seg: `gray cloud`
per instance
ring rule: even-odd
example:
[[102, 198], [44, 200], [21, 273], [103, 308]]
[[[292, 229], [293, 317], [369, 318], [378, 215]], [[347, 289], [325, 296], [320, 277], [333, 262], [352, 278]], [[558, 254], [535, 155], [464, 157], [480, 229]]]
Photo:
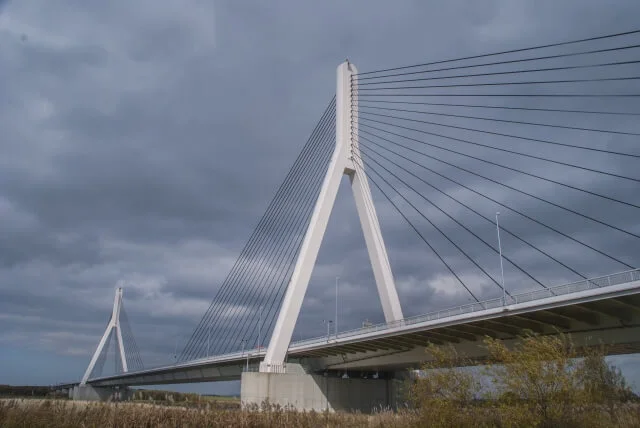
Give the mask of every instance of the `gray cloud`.
[[[125, 2], [0, 2], [0, 280], [0, 355], [28, 355], [35, 364], [48, 354], [89, 358], [109, 312], [114, 286], [122, 284], [132, 327], [148, 364], [166, 363], [198, 322], [335, 90], [335, 67], [348, 56], [363, 71], [513, 48], [633, 29], [640, 7], [632, 0], [605, 5], [597, 1], [529, 1], [497, 0], [486, 2], [324, 2], [312, 5], [295, 2], [235, 2], [138, 0]], [[350, 191], [343, 183], [294, 337], [322, 335], [326, 307], [333, 308], [333, 280], [340, 275], [341, 328], [357, 327], [364, 319], [383, 320]], [[375, 197], [406, 316], [465, 302], [469, 298], [377, 191]], [[425, 159], [424, 163], [632, 264], [637, 263], [638, 241], [464, 173]], [[448, 154], [436, 156], [640, 234], [635, 210]], [[633, 202], [637, 185], [435, 139], [434, 142]], [[607, 274], [623, 268], [502, 210], [504, 225], [588, 275]], [[509, 141], [514, 149], [629, 175], [636, 172], [635, 163], [547, 147]], [[546, 283], [559, 285], [576, 277], [506, 235], [504, 245], [508, 254]], [[433, 244], [479, 293], [490, 298], [499, 290], [422, 220], [412, 215]], [[410, 197], [497, 278], [497, 256], [423, 201]], [[437, 192], [429, 191], [427, 196], [491, 243], [495, 240], [493, 227]], [[415, 172], [492, 218], [498, 207], [425, 171]], [[637, 152], [634, 139], [588, 134], [589, 139], [573, 143]], [[507, 282], [516, 290], [536, 285], [507, 264]], [[530, 135], [557, 140], [576, 137], [573, 133], [531, 129]], [[454, 136], [497, 145], [494, 137], [441, 130]], [[589, 123], [578, 125], [633, 129], [633, 121]], [[48, 382], [24, 371], [25, 383]], [[632, 374], [632, 357], [624, 357], [623, 366]]]

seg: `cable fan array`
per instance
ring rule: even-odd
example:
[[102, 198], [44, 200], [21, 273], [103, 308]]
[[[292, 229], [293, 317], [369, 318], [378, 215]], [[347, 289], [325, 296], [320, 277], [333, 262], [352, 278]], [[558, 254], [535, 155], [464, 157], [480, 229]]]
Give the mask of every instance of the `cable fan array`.
[[263, 342], [269, 338], [295, 264], [297, 255], [329, 162], [335, 146], [335, 97], [329, 104], [285, 179], [278, 190], [211, 304], [180, 354], [177, 360], [186, 361], [210, 355], [217, 355], [239, 350], [265, 346]]
[[[594, 272], [594, 265], [613, 270], [635, 269], [637, 262], [614, 247], [637, 246], [640, 233], [637, 223], [638, 172], [637, 119], [640, 114], [640, 30], [579, 40], [358, 73], [352, 77], [353, 138], [357, 141], [362, 155], [356, 155], [356, 163], [378, 191], [419, 236], [473, 300], [480, 300], [474, 289], [450, 261], [461, 257], [488, 283], [502, 290], [502, 283], [483, 262], [484, 253], [499, 253], [497, 242], [486, 233], [496, 221], [490, 213], [500, 209], [510, 216], [509, 226], [501, 228], [517, 247], [527, 251], [502, 255], [511, 270], [539, 287], [548, 288], [551, 282], [530, 267], [531, 253], [547, 267], [543, 272], [558, 268], [563, 278], [585, 279]], [[578, 263], [558, 249], [557, 242], [581, 252], [587, 263]], [[617, 246], [603, 245], [594, 238], [596, 233], [621, 243]], [[543, 242], [530, 232], [534, 228], [555, 243]], [[435, 236], [448, 245], [445, 251], [434, 245]]]
[[[124, 307], [124, 303], [122, 301], [119, 316], [119, 325], [121, 330], [124, 353], [126, 359], [128, 371], [130, 372], [144, 369], [144, 365], [136, 342]], [[114, 373], [122, 373], [123, 371], [118, 342], [116, 335], [116, 329], [112, 328], [106, 341], [105, 345], [102, 349], [94, 367], [91, 373], [90, 378], [100, 377], [103, 373], [104, 368], [109, 354], [112, 354], [114, 359]], [[111, 320], [106, 323], [105, 329], [108, 326]], [[113, 346], [110, 345], [113, 341]]]
[[[352, 75], [352, 137], [361, 152], [353, 151], [355, 167], [370, 180], [375, 191], [403, 218], [470, 298], [480, 301], [487, 289], [478, 288], [477, 283], [506, 292], [495, 272], [495, 256], [502, 251], [495, 239], [494, 216], [499, 208], [509, 219], [501, 229], [511, 250], [503, 253], [507, 271], [521, 284], [546, 288], [561, 280], [584, 279], [596, 273], [633, 269], [638, 265], [626, 248], [638, 248], [637, 197], [640, 180], [637, 170], [640, 105], [640, 30], [603, 36], [365, 72]], [[177, 360], [184, 361], [264, 346], [272, 331], [335, 144], [336, 99], [332, 99], [288, 174]]]

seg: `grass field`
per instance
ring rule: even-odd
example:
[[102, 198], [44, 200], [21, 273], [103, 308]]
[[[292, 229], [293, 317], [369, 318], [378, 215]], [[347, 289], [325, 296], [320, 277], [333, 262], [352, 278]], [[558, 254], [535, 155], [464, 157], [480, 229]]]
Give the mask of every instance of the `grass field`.
[[419, 411], [405, 410], [398, 412], [385, 411], [371, 415], [348, 413], [328, 413], [287, 411], [279, 408], [270, 408], [243, 410], [223, 406], [221, 401], [209, 400], [196, 406], [192, 403], [164, 405], [141, 402], [110, 403], [39, 399], [0, 399], [0, 428], [53, 428], [150, 427], [169, 428], [194, 427], [253, 427], [259, 428], [356, 427], [461, 427], [562, 427], [640, 427], [639, 409], [636, 404], [619, 406], [616, 419], [610, 418], [605, 408], [596, 413], [602, 417], [562, 425], [524, 422], [518, 416], [522, 416], [522, 408], [501, 406], [459, 407], [455, 415], [445, 416], [437, 410], [426, 415]]
[[318, 427], [402, 427], [417, 426], [409, 415], [386, 412], [375, 415], [349, 414], [334, 414], [310, 412], [293, 412], [275, 408], [249, 411], [221, 408], [215, 400], [199, 407], [168, 406], [136, 402], [124, 403], [105, 403], [62, 400], [2, 399], [0, 403], [0, 428], [26, 428], [125, 427], [215, 427], [288, 427], [295, 428]]

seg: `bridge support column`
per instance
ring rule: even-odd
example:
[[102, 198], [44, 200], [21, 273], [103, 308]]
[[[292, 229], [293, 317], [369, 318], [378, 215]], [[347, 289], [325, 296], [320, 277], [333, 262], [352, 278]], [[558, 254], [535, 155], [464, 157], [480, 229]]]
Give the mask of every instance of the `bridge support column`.
[[241, 401], [244, 408], [255, 406], [259, 407], [266, 403], [272, 405], [277, 405], [300, 411], [355, 411], [370, 413], [376, 410], [389, 408], [394, 409], [398, 407], [402, 381], [391, 378], [380, 379], [344, 378], [335, 375], [309, 374], [302, 372], [291, 373], [288, 363], [286, 373], [244, 372], [241, 379]]
[[75, 386], [70, 392], [70, 396], [73, 400], [88, 401], [103, 401], [107, 402], [118, 401], [129, 401], [133, 395], [133, 391], [128, 388], [100, 387], [95, 387], [88, 384]]
[[106, 347], [112, 334], [115, 334], [116, 348], [119, 352], [118, 356], [116, 358], [120, 357], [120, 361], [123, 373], [127, 373], [128, 369], [123, 340], [120, 322], [120, 316], [122, 305], [123, 291], [121, 287], [116, 289], [116, 293], [111, 318], [96, 349], [81, 381], [81, 385], [85, 385], [92, 373], [102, 353], [106, 352], [105, 345]]
[[337, 68], [336, 107], [336, 142], [333, 155], [329, 164], [303, 241], [301, 245], [296, 263], [289, 282], [264, 360], [260, 365], [260, 372], [283, 373], [286, 354], [321, 244], [343, 175], [349, 175], [356, 205], [386, 322], [402, 320], [403, 316], [391, 269], [365, 172], [364, 163], [361, 158], [357, 136], [357, 85], [353, 84], [352, 80], [357, 71], [354, 65], [347, 61]]

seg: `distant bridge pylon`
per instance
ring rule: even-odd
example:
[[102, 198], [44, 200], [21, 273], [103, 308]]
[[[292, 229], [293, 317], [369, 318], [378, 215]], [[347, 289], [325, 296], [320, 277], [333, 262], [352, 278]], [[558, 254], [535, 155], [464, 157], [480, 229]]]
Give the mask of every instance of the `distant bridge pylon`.
[[111, 317], [81, 381], [81, 385], [85, 385], [89, 379], [96, 370], [101, 372], [106, 359], [111, 339], [115, 337], [116, 363], [123, 373], [127, 373], [130, 367], [135, 370], [144, 368], [138, 349], [132, 334], [123, 305], [123, 290], [120, 286], [116, 291]]

